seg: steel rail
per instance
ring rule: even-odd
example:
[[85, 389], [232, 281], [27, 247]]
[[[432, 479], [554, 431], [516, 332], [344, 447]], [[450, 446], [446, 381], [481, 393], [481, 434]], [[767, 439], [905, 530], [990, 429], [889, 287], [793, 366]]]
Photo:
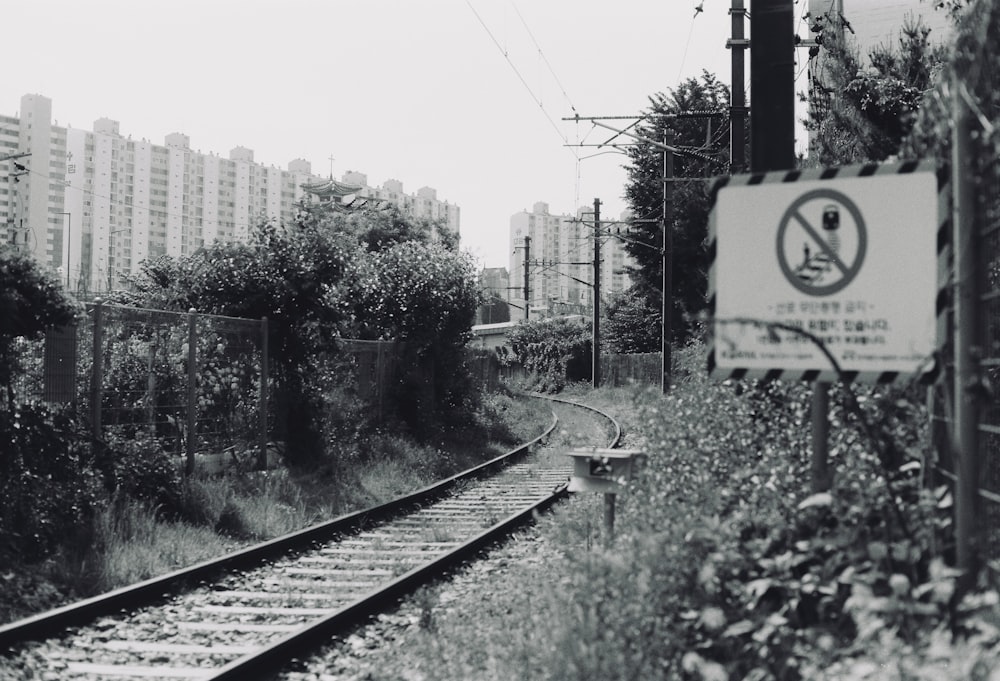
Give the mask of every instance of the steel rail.
[[52, 637], [70, 627], [86, 624], [102, 616], [127, 611], [165, 599], [191, 585], [211, 580], [225, 572], [242, 570], [259, 565], [270, 559], [306, 550], [313, 544], [358, 531], [374, 523], [397, 516], [413, 508], [440, 498], [460, 482], [486, 476], [528, 455], [533, 447], [550, 435], [559, 421], [553, 412], [553, 421], [541, 435], [504, 454], [414, 492], [373, 507], [354, 512], [241, 550], [105, 593], [0, 626], [0, 651], [11, 648], [20, 643]]
[[423, 565], [416, 567], [387, 584], [372, 591], [346, 606], [259, 651], [233, 661], [214, 674], [205, 678], [211, 681], [236, 681], [259, 677], [277, 671], [291, 660], [316, 649], [329, 641], [330, 637], [351, 627], [362, 624], [419, 587], [446, 573], [487, 547], [507, 537], [515, 530], [531, 522], [537, 513], [544, 511], [568, 494], [564, 484], [551, 494], [522, 509], [447, 553]]
[[[230, 663], [213, 675], [206, 677], [210, 681], [234, 681], [260, 677], [265, 674], [276, 672], [289, 661], [313, 650], [327, 642], [332, 636], [369, 620], [378, 613], [421, 586], [446, 573], [488, 546], [506, 538], [515, 530], [533, 521], [535, 517], [568, 495], [567, 484], [563, 484], [547, 496], [523, 508], [447, 553], [423, 565], [416, 567], [387, 584], [371, 591], [366, 595], [323, 618], [307, 625], [269, 646]], [[570, 400], [533, 393], [529, 397], [540, 398], [589, 410], [609, 420], [614, 428], [614, 433], [608, 448], [617, 448], [623, 434], [619, 422], [602, 410]]]
[[623, 436], [623, 431], [619, 422], [614, 418], [605, 412], [598, 408], [572, 400], [538, 393], [527, 393], [527, 396], [544, 399], [585, 409], [592, 411], [602, 416], [612, 423], [614, 434], [607, 448], [613, 449], [618, 447]]

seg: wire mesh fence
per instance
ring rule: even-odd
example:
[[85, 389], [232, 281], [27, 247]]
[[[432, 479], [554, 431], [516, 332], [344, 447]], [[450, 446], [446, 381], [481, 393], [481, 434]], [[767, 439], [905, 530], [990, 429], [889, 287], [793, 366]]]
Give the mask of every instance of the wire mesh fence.
[[[183, 461], [190, 473], [199, 454], [259, 467], [266, 465], [276, 450], [268, 442], [290, 436], [285, 418], [297, 405], [288, 403], [289, 395], [275, 389], [276, 373], [268, 360], [268, 321], [102, 304], [99, 300], [85, 303], [76, 324], [49, 331], [41, 341], [15, 340], [13, 378], [7, 390], [10, 403], [35, 401], [63, 405], [85, 416], [95, 442], [119, 451], [128, 451], [127, 443], [148, 442]], [[383, 421], [394, 407], [401, 375], [417, 376], [415, 383], [430, 388], [433, 382], [425, 370], [406, 359], [405, 344], [389, 341], [340, 339], [316, 359], [312, 369], [325, 375], [327, 388], [331, 380], [353, 404], [363, 405], [376, 420]], [[421, 400], [429, 404], [433, 397], [425, 394]]]
[[[983, 546], [987, 558], [995, 561], [1000, 559], [1000, 396], [993, 387], [1000, 386], [1000, 189], [995, 181], [986, 181], [977, 187], [975, 206], [975, 235], [978, 246], [976, 250], [977, 312], [976, 346], [978, 350], [982, 384], [976, 395], [980, 405], [977, 438], [978, 460], [982, 471], [980, 486], [980, 500]], [[978, 160], [979, 177], [1000, 178], [1000, 163], [993, 157]]]
[[993, 583], [1000, 583], [1000, 394], [995, 387], [1000, 385], [1000, 161], [983, 145], [974, 143], [985, 134], [981, 117], [961, 116], [963, 107], [979, 108], [964, 89], [956, 84], [953, 96], [962, 100], [954, 118], [953, 231], [946, 250], [945, 281], [949, 293], [948, 306], [943, 312], [940, 343], [944, 369], [929, 399], [931, 420], [938, 470], [954, 490], [957, 548], [961, 564], [963, 552], [969, 562], [986, 564]]
[[95, 441], [109, 443], [143, 438], [155, 441], [165, 452], [187, 456], [190, 469], [196, 452], [265, 458], [268, 428], [267, 321], [102, 304], [98, 301], [84, 305], [84, 312], [77, 324], [52, 330], [38, 342], [19, 340], [15, 348], [18, 364], [11, 390], [13, 397], [21, 401], [35, 400], [68, 405], [89, 417]]

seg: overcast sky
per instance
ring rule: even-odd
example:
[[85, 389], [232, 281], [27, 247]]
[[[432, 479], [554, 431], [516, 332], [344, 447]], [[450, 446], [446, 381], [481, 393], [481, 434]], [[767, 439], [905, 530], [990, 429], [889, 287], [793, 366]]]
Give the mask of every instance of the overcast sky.
[[[389, 0], [27, 0], [4, 4], [4, 71], [0, 112], [16, 115], [21, 95], [34, 92], [51, 98], [57, 124], [89, 129], [100, 116], [120, 121], [120, 133], [161, 143], [171, 131], [188, 134], [193, 149], [227, 156], [235, 145], [253, 148], [256, 162], [285, 168], [294, 158], [305, 158], [320, 175], [340, 176], [347, 170], [363, 171], [372, 187], [397, 178], [409, 194], [426, 185], [436, 188], [438, 198], [460, 205], [462, 245], [485, 266], [508, 266], [507, 237], [510, 215], [545, 200], [553, 213], [572, 213], [598, 196], [604, 203], [603, 214], [616, 216], [623, 210], [624, 156], [564, 145], [603, 142], [613, 133], [560, 119], [566, 116], [631, 115], [645, 110], [650, 94], [666, 91], [705, 69], [730, 82], [729, 0]], [[796, 27], [804, 35], [804, 0], [796, 3]], [[796, 87], [803, 90], [806, 76], [800, 73]]]

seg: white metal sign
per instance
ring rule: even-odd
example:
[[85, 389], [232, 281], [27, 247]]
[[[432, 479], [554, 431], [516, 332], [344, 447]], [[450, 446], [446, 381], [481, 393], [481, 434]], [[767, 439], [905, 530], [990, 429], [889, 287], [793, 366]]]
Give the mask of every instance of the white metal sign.
[[755, 377], [836, 380], [828, 351], [848, 379], [866, 382], [893, 382], [930, 371], [936, 342], [937, 236], [941, 223], [938, 178], [932, 165], [908, 163], [735, 176], [716, 180], [710, 228], [714, 257], [710, 271], [710, 293], [713, 306], [714, 336], [709, 359], [712, 376]]

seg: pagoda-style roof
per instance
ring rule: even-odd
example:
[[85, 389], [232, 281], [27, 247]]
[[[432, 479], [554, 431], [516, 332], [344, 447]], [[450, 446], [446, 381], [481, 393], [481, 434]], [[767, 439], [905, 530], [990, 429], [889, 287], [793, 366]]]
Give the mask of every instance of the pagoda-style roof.
[[361, 185], [357, 185], [340, 182], [331, 178], [328, 180], [311, 183], [305, 183], [300, 186], [306, 192], [328, 201], [341, 200], [345, 197], [359, 194], [364, 187]]

